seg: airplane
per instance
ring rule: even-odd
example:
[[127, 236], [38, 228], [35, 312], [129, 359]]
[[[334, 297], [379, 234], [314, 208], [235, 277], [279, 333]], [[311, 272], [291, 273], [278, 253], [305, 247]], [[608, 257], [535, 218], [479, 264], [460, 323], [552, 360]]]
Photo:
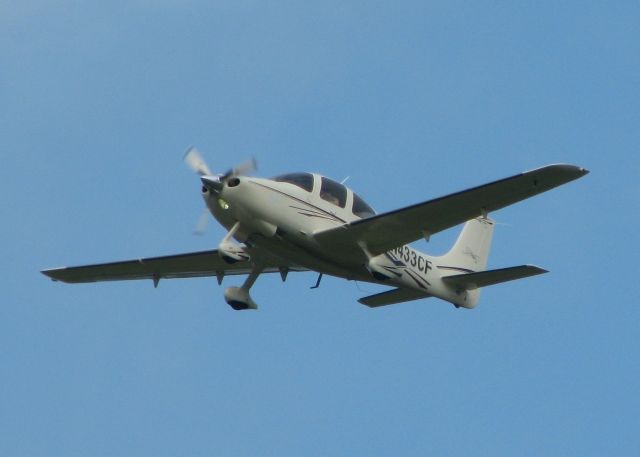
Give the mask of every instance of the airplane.
[[[323, 275], [390, 286], [389, 290], [359, 299], [360, 303], [373, 308], [431, 297], [435, 297], [462, 308], [473, 309], [477, 304], [482, 287], [537, 275], [548, 271], [536, 266], [526, 265], [486, 270], [495, 223], [487, 214], [587, 175], [588, 170], [574, 165], [554, 164], [406, 207], [378, 214], [357, 194], [342, 184], [319, 174], [302, 172], [284, 174], [268, 179], [248, 176], [256, 169], [255, 159], [221, 174], [213, 174], [198, 151], [191, 146], [183, 159], [200, 177], [202, 195], [208, 211], [228, 231], [216, 249], [175, 255], [43, 270], [43, 274], [55, 281], [70, 283], [150, 279], [156, 288], [160, 280], [176, 278], [215, 277], [220, 286], [225, 276], [248, 275], [242, 285], [225, 288], [224, 299], [235, 310], [258, 309], [249, 291], [262, 273], [279, 273], [285, 282], [289, 272], [313, 271], [319, 274], [314, 289], [319, 286]], [[434, 234], [464, 223], [462, 230], [450, 251], [442, 256], [430, 256], [407, 245], [422, 238], [428, 241]]]

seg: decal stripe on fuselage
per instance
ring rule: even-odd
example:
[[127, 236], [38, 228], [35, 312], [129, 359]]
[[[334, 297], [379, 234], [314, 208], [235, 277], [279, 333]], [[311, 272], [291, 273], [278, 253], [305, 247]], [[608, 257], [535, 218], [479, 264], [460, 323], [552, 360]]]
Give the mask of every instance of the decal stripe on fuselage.
[[[274, 188], [263, 184], [262, 183], [252, 182], [254, 184], [277, 193], [281, 195], [285, 196], [297, 202], [309, 207], [311, 209], [304, 209], [291, 206], [291, 208], [297, 209], [301, 209], [310, 213], [314, 213], [314, 210], [318, 212], [316, 216], [325, 218], [333, 220], [337, 222], [346, 223], [346, 221], [332, 213], [316, 206], [305, 201], [280, 190]], [[303, 214], [307, 216], [312, 216], [312, 214]]]
[[[396, 276], [395, 282], [407, 286], [412, 284], [417, 288], [421, 290], [428, 290], [432, 284], [426, 279], [431, 269], [433, 269], [432, 262], [428, 257], [404, 244], [383, 254], [395, 267], [384, 267], [391, 275]], [[314, 218], [329, 220], [339, 223], [346, 223], [346, 221], [338, 216], [315, 205], [287, 193], [283, 191], [261, 183], [253, 182], [255, 184], [265, 189], [270, 190], [295, 202], [288, 206], [301, 215]], [[324, 257], [319, 252], [309, 253], [315, 257], [320, 255], [320, 259]], [[298, 249], [307, 250], [301, 246], [298, 246]], [[327, 258], [326, 261], [331, 262], [331, 259]]]
[[438, 265], [437, 267], [438, 269], [447, 270], [451, 270], [460, 272], [465, 273], [474, 273], [477, 271], [469, 269], [460, 267], [448, 266], [444, 266]]

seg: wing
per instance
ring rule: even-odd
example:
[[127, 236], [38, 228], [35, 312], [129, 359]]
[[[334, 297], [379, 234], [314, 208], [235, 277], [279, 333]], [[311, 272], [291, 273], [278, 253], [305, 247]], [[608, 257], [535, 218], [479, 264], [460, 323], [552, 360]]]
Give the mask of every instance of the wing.
[[[117, 262], [43, 270], [42, 273], [56, 281], [62, 281], [68, 283], [80, 283], [105, 281], [151, 279], [157, 282], [161, 279], [186, 278], [210, 276], [240, 275], [247, 274], [251, 271], [251, 262], [245, 261], [228, 264], [221, 259], [216, 250], [198, 252], [159, 257], [145, 258]], [[293, 271], [307, 271], [306, 269], [289, 263], [272, 260], [266, 260], [264, 272]]]
[[358, 245], [364, 243], [371, 254], [377, 255], [397, 247], [457, 225], [486, 213], [497, 210], [579, 178], [589, 172], [585, 169], [571, 165], [551, 165], [513, 176], [497, 181], [404, 208], [348, 223], [313, 235], [321, 245], [341, 250], [346, 254], [359, 257], [363, 254]]

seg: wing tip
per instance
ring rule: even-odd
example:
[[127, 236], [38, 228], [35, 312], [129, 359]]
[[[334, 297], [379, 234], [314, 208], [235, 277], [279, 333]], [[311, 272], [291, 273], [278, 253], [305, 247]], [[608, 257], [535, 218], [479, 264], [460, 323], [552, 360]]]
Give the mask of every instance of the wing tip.
[[60, 272], [66, 270], [65, 266], [60, 268], [54, 268], [41, 270], [40, 273], [46, 276], [55, 282], [59, 281], [63, 281], [60, 276], [59, 274]]
[[586, 168], [571, 164], [559, 163], [561, 164], [555, 164], [555, 167], [560, 170], [561, 170], [567, 174], [575, 175], [577, 177], [581, 177], [591, 172]]
[[584, 176], [591, 172], [587, 169], [576, 165], [564, 163], [558, 163], [545, 166], [538, 169], [530, 170], [532, 172], [544, 170], [553, 171], [558, 173], [562, 175], [568, 179], [568, 181], [574, 180]]
[[527, 264], [523, 266], [532, 271], [532, 275], [536, 275], [549, 273], [549, 270], [543, 268], [536, 265]]

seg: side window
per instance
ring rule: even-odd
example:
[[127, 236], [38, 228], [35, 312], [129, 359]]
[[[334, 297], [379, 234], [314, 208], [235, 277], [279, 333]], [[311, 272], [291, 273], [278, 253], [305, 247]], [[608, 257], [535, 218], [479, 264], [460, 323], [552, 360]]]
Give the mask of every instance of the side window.
[[280, 182], [284, 182], [296, 185], [297, 186], [308, 192], [311, 192], [313, 188], [313, 175], [308, 173], [291, 173], [289, 174], [281, 175], [274, 178], [275, 181]]
[[353, 205], [352, 210], [353, 214], [361, 218], [366, 218], [375, 215], [375, 212], [364, 200], [354, 193], [353, 196]]
[[326, 177], [322, 177], [322, 182], [320, 192], [320, 197], [325, 200], [340, 207], [344, 208], [346, 204], [347, 192], [346, 188], [342, 185]]

